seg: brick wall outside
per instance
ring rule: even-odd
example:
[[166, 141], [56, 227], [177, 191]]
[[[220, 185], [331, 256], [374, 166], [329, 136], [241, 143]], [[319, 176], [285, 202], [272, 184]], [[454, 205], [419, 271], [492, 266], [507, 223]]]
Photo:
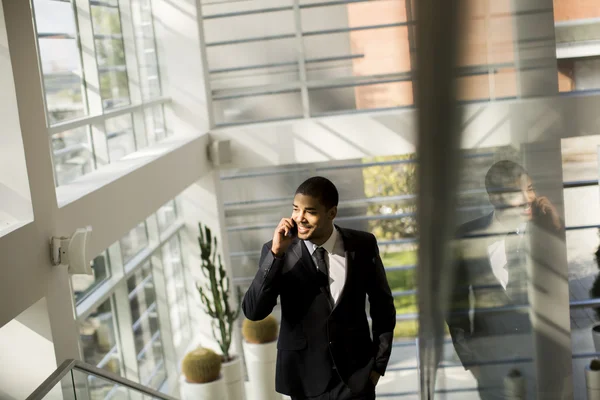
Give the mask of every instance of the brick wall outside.
[[553, 0], [554, 8], [554, 17], [555, 21], [563, 21], [581, 19], [600, 18], [600, 0]]
[[[506, 63], [511, 64], [514, 60], [512, 18], [510, 14], [510, 0], [462, 0], [460, 10], [467, 10], [461, 17], [460, 25], [462, 29], [460, 43], [461, 54], [459, 64], [465, 66], [475, 66]], [[365, 54], [365, 58], [354, 60], [353, 65], [354, 76], [358, 76], [406, 72], [411, 70], [408, 35], [407, 27], [350, 32], [352, 52]], [[499, 69], [491, 78], [487, 74], [458, 78], [457, 84], [460, 99], [469, 100], [514, 96], [516, 92], [516, 77], [514, 69], [510, 65]], [[355, 87], [356, 107], [360, 109], [381, 108], [413, 104], [412, 82], [397, 83]], [[349, 26], [353, 27], [406, 21], [406, 10], [404, 1], [392, 0], [385, 0], [371, 3], [358, 3], [348, 5]]]

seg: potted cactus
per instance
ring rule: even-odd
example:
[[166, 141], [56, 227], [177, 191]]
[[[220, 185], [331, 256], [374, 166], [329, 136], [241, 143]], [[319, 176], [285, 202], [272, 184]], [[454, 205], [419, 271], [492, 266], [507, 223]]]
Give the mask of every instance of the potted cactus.
[[504, 379], [504, 384], [505, 398], [508, 400], [524, 400], [526, 397], [526, 389], [525, 380], [521, 372], [517, 369], [511, 369], [507, 375]]
[[237, 287], [237, 297], [234, 308], [232, 307], [230, 297], [230, 282], [220, 256], [217, 252], [217, 238], [212, 236], [211, 230], [206, 226], [199, 224], [200, 235], [198, 239], [201, 253], [201, 270], [207, 280], [205, 284], [198, 283], [197, 287], [204, 310], [212, 319], [213, 335], [221, 351], [222, 357], [222, 372], [228, 400], [245, 400], [245, 392], [242, 363], [240, 357], [230, 353], [234, 324], [240, 313], [241, 297], [241, 290]]
[[278, 322], [274, 316], [270, 315], [261, 321], [252, 321], [245, 319], [242, 326], [242, 333], [244, 338], [243, 347], [249, 381], [249, 400], [281, 400], [282, 396], [275, 391], [275, 378], [277, 351], [276, 341], [278, 336]]
[[212, 350], [200, 347], [188, 353], [184, 358], [182, 365], [183, 376], [181, 379], [181, 388], [183, 400], [227, 400], [224, 381], [221, 375], [222, 358]]
[[587, 392], [587, 400], [600, 400], [600, 359], [594, 359], [585, 369], [585, 376]]

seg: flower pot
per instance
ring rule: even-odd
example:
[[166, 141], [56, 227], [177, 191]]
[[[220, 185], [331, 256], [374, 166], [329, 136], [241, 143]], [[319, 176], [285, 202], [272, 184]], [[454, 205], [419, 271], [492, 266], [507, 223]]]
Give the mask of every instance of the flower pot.
[[243, 369], [240, 357], [234, 356], [233, 360], [223, 363], [221, 369], [225, 386], [225, 390], [227, 394], [227, 400], [245, 400], [244, 382]]
[[600, 371], [595, 371], [590, 369], [589, 365], [585, 367], [585, 376], [587, 392], [587, 400], [600, 400]]
[[182, 397], [182, 400], [227, 400], [227, 396], [224, 378], [221, 376], [218, 380], [207, 383], [189, 383], [183, 375], [180, 379], [180, 389]]
[[524, 376], [506, 376], [504, 379], [504, 395], [506, 400], [526, 400], [526, 382]]
[[282, 400], [281, 394], [277, 393], [275, 389], [275, 381], [277, 350], [277, 341], [263, 344], [252, 344], [244, 341], [243, 346], [247, 371], [249, 379], [249, 400]]

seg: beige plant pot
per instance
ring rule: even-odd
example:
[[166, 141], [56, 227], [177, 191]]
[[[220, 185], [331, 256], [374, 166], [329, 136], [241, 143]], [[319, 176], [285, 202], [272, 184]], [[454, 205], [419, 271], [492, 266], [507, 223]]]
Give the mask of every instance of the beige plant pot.
[[585, 375], [587, 394], [587, 400], [600, 400], [600, 371], [594, 371], [590, 369], [589, 365], [585, 367]]
[[245, 400], [244, 381], [243, 368], [240, 356], [234, 356], [233, 360], [222, 364], [221, 370], [224, 380], [227, 396], [227, 400]]
[[225, 382], [223, 376], [219, 377], [219, 379], [212, 382], [199, 384], [195, 383], [189, 383], [183, 375], [180, 379], [180, 389], [182, 400], [228, 400], [227, 397]]
[[276, 392], [275, 387], [276, 362], [277, 356], [277, 341], [263, 344], [253, 344], [243, 341], [243, 347], [249, 381], [249, 400], [282, 400], [282, 395]]

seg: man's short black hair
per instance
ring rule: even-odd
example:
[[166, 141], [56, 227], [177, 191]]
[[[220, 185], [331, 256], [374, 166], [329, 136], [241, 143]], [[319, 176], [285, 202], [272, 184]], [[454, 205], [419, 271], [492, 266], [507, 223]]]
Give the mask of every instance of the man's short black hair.
[[295, 194], [300, 194], [313, 197], [319, 199], [320, 203], [328, 210], [338, 205], [339, 199], [339, 195], [336, 186], [327, 178], [319, 176], [315, 176], [308, 179], [301, 184], [297, 189]]
[[523, 175], [528, 175], [527, 171], [520, 165], [512, 161], [504, 160], [494, 164], [488, 171], [485, 178], [485, 184], [488, 194], [500, 193], [515, 189], [518, 181]]

